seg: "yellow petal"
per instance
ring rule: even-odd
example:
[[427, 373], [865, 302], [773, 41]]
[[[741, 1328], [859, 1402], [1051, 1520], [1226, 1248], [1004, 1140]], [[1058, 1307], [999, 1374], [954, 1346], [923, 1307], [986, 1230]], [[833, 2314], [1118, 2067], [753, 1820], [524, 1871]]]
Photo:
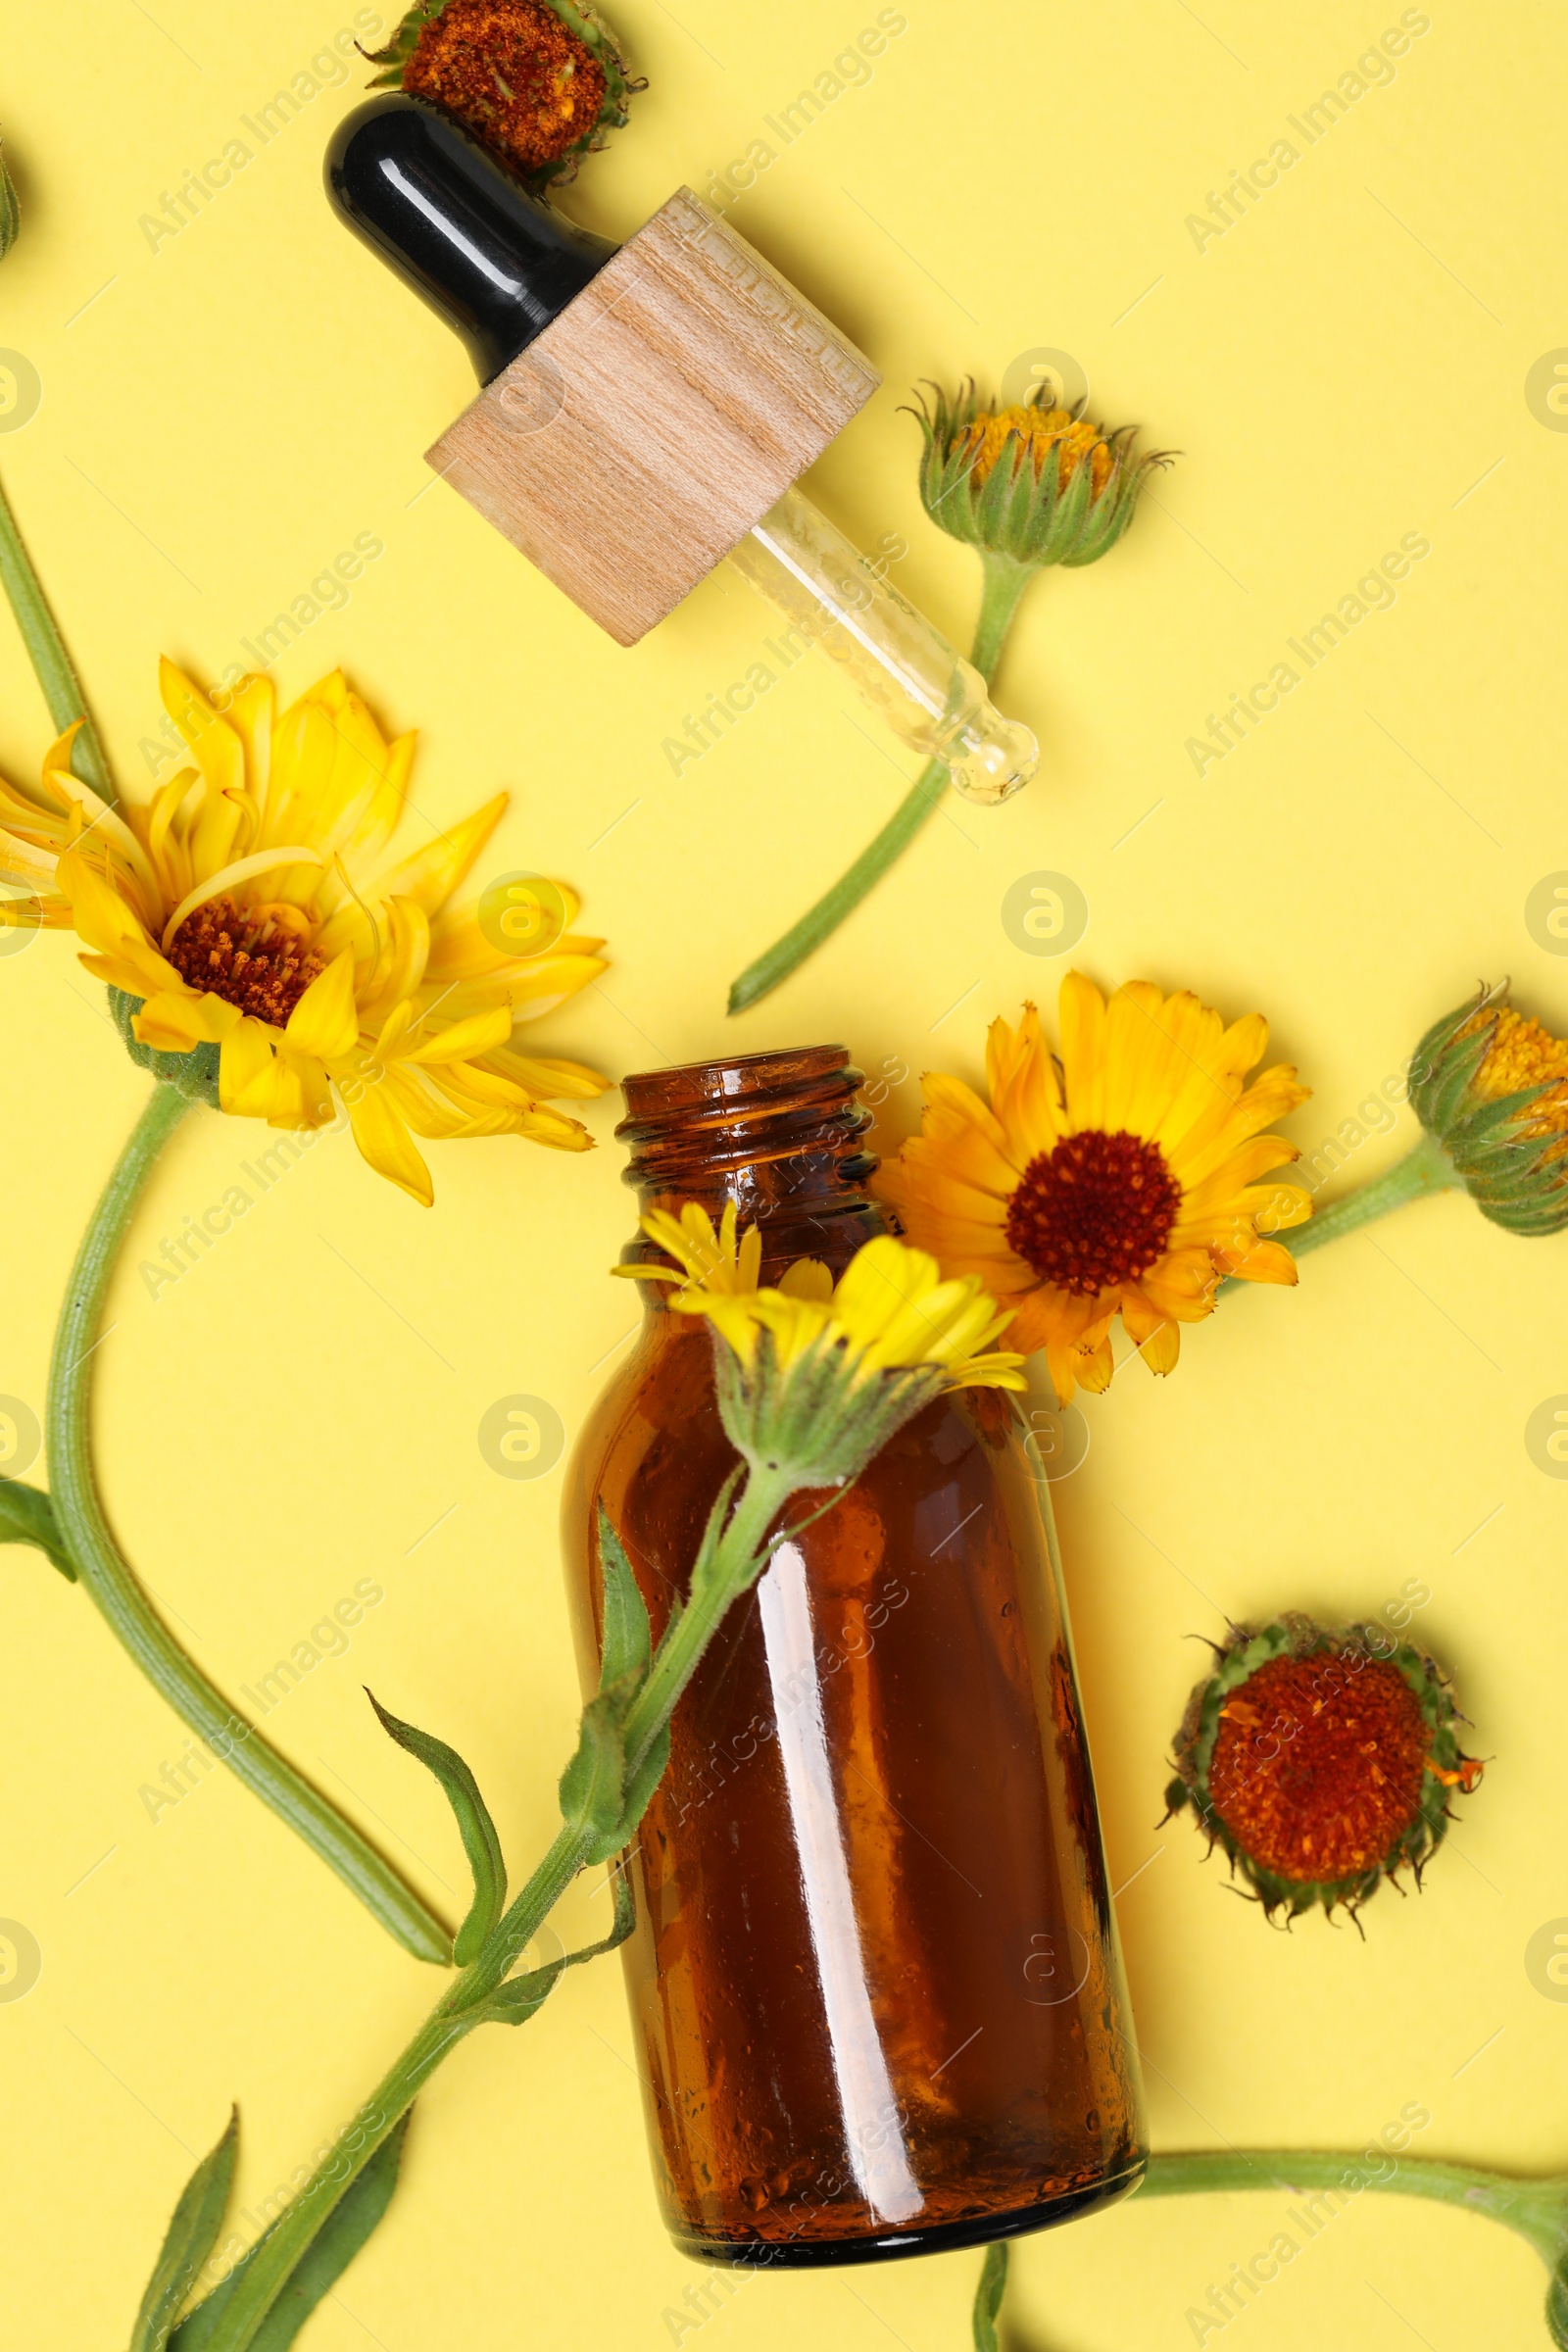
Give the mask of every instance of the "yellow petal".
[[433, 1204], [433, 1186], [430, 1175], [384, 1085], [350, 1088], [348, 1105], [355, 1141], [368, 1163], [426, 1206]]
[[353, 953], [344, 951], [309, 985], [294, 1007], [286, 1025], [285, 1035], [290, 1049], [327, 1063], [348, 1055], [359, 1041], [360, 1025], [355, 997]]
[[429, 916], [437, 912], [466, 874], [507, 807], [509, 796], [503, 792], [466, 818], [460, 820], [381, 877], [364, 894], [368, 898], [406, 897], [415, 901]]

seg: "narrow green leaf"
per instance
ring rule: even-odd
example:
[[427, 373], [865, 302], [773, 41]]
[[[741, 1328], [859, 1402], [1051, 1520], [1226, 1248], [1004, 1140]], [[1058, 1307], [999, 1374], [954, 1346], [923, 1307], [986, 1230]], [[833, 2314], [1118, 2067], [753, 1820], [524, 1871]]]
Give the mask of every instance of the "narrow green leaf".
[[29, 1544], [40, 1549], [69, 1581], [77, 1581], [77, 1571], [64, 1545], [50, 1496], [43, 1491], [0, 1475], [0, 1543]]
[[563, 1959], [543, 1969], [507, 1981], [488, 1997], [481, 2013], [489, 2021], [517, 2026], [531, 2019], [549, 1996], [568, 1962]]
[[[282, 2288], [253, 2341], [253, 2352], [286, 2352], [315, 2307], [331, 2288], [382, 2219], [397, 2182], [403, 2145], [413, 2109], [405, 2113], [325, 2220]], [[232, 2272], [178, 2327], [169, 2341], [169, 2352], [204, 2352], [214, 2341], [236, 2283], [270, 2233], [269, 2230]]]
[[999, 2352], [999, 2336], [996, 2323], [1002, 2307], [1008, 2271], [1009, 2247], [1005, 2240], [993, 2243], [988, 2247], [973, 2309], [973, 2337], [975, 2352]]
[[382, 1726], [394, 1740], [427, 1767], [441, 1783], [456, 1817], [474, 1881], [474, 1899], [454, 1942], [454, 1958], [461, 1968], [475, 1957], [503, 1912], [507, 1889], [507, 1875], [499, 1837], [470, 1769], [451, 1746], [388, 1713], [367, 1689], [367, 1694]]
[[177, 2203], [134, 2324], [129, 2352], [164, 2352], [177, 2314], [217, 2238], [228, 2198], [237, 2147], [239, 2111], [234, 2107], [222, 2136], [191, 2176]]
[[21, 220], [20, 208], [14, 184], [2, 154], [0, 154], [0, 259], [9, 251], [19, 235]]
[[563, 1818], [568, 1827], [587, 1835], [589, 1860], [607, 1859], [619, 1849], [618, 1829], [623, 1806], [625, 1760], [621, 1732], [621, 1686], [601, 1692], [584, 1707], [577, 1749], [561, 1778], [559, 1792]]
[[603, 1626], [600, 1690], [633, 1674], [644, 1675], [650, 1663], [652, 1646], [648, 1613], [623, 1547], [601, 1503], [599, 1514], [599, 1546], [603, 1580]]

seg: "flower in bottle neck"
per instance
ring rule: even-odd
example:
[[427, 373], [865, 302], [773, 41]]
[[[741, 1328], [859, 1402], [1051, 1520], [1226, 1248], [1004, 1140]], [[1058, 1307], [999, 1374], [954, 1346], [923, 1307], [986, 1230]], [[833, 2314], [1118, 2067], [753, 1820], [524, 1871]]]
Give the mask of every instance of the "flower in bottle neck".
[[568, 0], [415, 0], [386, 46], [370, 55], [384, 69], [371, 87], [396, 87], [426, 101], [462, 124], [512, 167], [537, 191], [574, 176], [583, 154], [606, 146], [611, 129], [625, 124], [627, 95], [643, 85], [629, 80], [615, 42], [591, 7]]
[[1042, 391], [1025, 404], [998, 410], [983, 408], [970, 381], [952, 400], [940, 386], [915, 412], [924, 437], [919, 491], [928, 515], [952, 536], [1028, 567], [1082, 566], [1103, 556], [1127, 530], [1151, 470], [1169, 462], [1169, 452], [1135, 452], [1136, 425], [1105, 431], [1069, 410], [1049, 404]]
[[677, 1267], [627, 1266], [617, 1272], [671, 1284], [670, 1308], [707, 1319], [713, 1337], [717, 1400], [726, 1435], [749, 1463], [799, 1472], [798, 1485], [842, 1485], [853, 1480], [904, 1423], [945, 1392], [969, 1388], [1023, 1389], [1022, 1357], [990, 1349], [1009, 1319], [974, 1276], [945, 1281], [934, 1258], [886, 1235], [861, 1246], [836, 1285], [826, 1264], [806, 1257], [791, 1264], [776, 1286], [759, 1286], [760, 1240], [755, 1226], [737, 1241], [736, 1206], [727, 1204], [717, 1234], [699, 1205], [686, 1202], [679, 1217], [654, 1210], [641, 1220], [646, 1235], [677, 1261]]
[[1508, 1004], [1506, 988], [1489, 989], [1442, 1018], [1424, 1036], [1413, 1058], [1410, 1102], [1426, 1131], [1450, 1163], [1453, 1173], [1488, 1218], [1522, 1236], [1549, 1235], [1568, 1225], [1568, 1044]]
[[1326, 1631], [1301, 1614], [1288, 1613], [1264, 1628], [1234, 1626], [1212, 1671], [1192, 1692], [1176, 1744], [1177, 1778], [1166, 1792], [1170, 1815], [1190, 1806], [1212, 1846], [1219, 1844], [1269, 1914], [1345, 1906], [1352, 1914], [1384, 1881], [1410, 1867], [1417, 1878], [1446, 1833], [1450, 1791], [1474, 1789], [1483, 1766], [1460, 1750], [1454, 1727], [1460, 1716], [1447, 1681], [1432, 1659], [1374, 1624]]

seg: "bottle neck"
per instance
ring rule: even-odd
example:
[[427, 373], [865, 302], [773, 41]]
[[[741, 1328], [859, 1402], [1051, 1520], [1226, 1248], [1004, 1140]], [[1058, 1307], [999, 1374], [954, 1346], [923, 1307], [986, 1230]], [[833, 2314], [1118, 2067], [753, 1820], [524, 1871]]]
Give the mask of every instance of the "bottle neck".
[[[762, 1281], [774, 1281], [790, 1262], [805, 1255], [823, 1259], [837, 1276], [862, 1243], [887, 1229], [885, 1215], [865, 1190], [878, 1159], [861, 1142], [872, 1116], [856, 1099], [862, 1077], [841, 1046], [824, 1046], [725, 1059], [631, 1076], [622, 1083], [627, 1115], [616, 1131], [630, 1153], [625, 1179], [637, 1192], [640, 1207], [677, 1211], [686, 1201], [697, 1201], [717, 1225], [727, 1203], [735, 1203], [741, 1228], [755, 1223], [762, 1238]], [[663, 1254], [641, 1234], [621, 1252], [624, 1263], [657, 1262]]]

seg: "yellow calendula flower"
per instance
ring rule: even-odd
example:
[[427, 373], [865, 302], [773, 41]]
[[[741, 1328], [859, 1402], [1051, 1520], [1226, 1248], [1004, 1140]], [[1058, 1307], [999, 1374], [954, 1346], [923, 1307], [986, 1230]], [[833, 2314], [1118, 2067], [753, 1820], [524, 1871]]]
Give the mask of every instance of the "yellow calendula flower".
[[1090, 980], [1072, 972], [1060, 988], [1060, 1064], [1047, 1048], [1032, 1004], [1016, 1030], [998, 1019], [988, 1037], [989, 1106], [963, 1082], [942, 1073], [925, 1077], [923, 1127], [873, 1183], [915, 1244], [933, 1252], [947, 1277], [976, 1276], [1013, 1315], [1008, 1339], [1027, 1353], [1044, 1348], [1058, 1399], [1065, 1404], [1077, 1384], [1102, 1392], [1112, 1378], [1111, 1326], [1118, 1315], [1152, 1370], [1169, 1372], [1178, 1359], [1180, 1325], [1207, 1315], [1224, 1277], [1293, 1285], [1296, 1264], [1280, 1242], [1259, 1237], [1301, 1222], [1311, 1209], [1306, 1196], [1258, 1181], [1298, 1154], [1291, 1144], [1262, 1131], [1307, 1098], [1290, 1065], [1278, 1065], [1246, 1082], [1267, 1047], [1267, 1024], [1255, 1014], [1229, 1026], [1188, 991], [1167, 998], [1150, 982], [1125, 983], [1106, 1002]]
[[[559, 937], [539, 955], [515, 956], [484, 934], [474, 908], [450, 904], [507, 805], [504, 793], [400, 859], [387, 854], [406, 800], [415, 737], [388, 742], [339, 671], [322, 679], [279, 716], [270, 679], [246, 678], [220, 710], [170, 662], [163, 662], [161, 696], [195, 760], [141, 803], [114, 809], [71, 772], [72, 730], [51, 748], [35, 792], [0, 784], [0, 875], [30, 890], [12, 917], [74, 930], [90, 951], [80, 960], [110, 987], [116, 1018], [136, 1057], [225, 1112], [298, 1130], [330, 1123], [337, 1091], [365, 1159], [425, 1205], [433, 1199], [429, 1173], [412, 1139], [512, 1134], [566, 1151], [591, 1149], [588, 1132], [549, 1099], [596, 1097], [609, 1082], [582, 1064], [517, 1052], [513, 1028], [547, 1012], [604, 969], [597, 939]], [[560, 893], [568, 922], [577, 901]]]
[[1022, 1356], [988, 1349], [1010, 1319], [976, 1276], [945, 1279], [934, 1257], [888, 1235], [860, 1247], [836, 1285], [826, 1264], [807, 1257], [793, 1262], [775, 1287], [759, 1287], [760, 1239], [755, 1226], [738, 1240], [736, 1206], [727, 1204], [716, 1234], [705, 1210], [688, 1201], [677, 1218], [661, 1210], [643, 1215], [643, 1230], [678, 1266], [621, 1266], [616, 1272], [679, 1286], [668, 1299], [673, 1310], [706, 1318], [714, 1336], [718, 1404], [730, 1440], [750, 1461], [796, 1468], [803, 1484], [840, 1484], [854, 1478], [901, 1424], [942, 1393], [973, 1387], [1023, 1389]]

